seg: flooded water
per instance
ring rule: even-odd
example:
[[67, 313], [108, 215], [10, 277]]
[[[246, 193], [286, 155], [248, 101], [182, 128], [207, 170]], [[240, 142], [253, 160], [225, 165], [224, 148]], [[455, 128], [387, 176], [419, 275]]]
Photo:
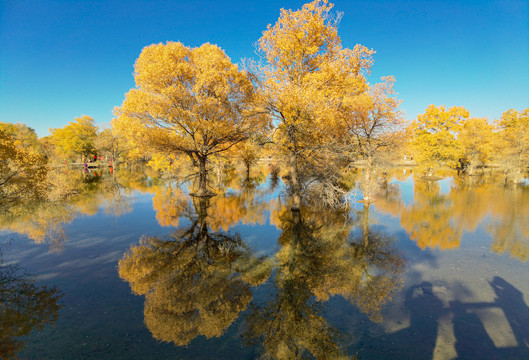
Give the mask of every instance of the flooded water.
[[2, 262], [0, 277], [0, 357], [27, 359], [292, 359], [296, 358], [429, 359], [528, 359], [529, 351], [529, 185], [505, 186], [499, 177], [489, 174], [483, 177], [459, 178], [449, 172], [441, 181], [427, 181], [415, 178], [409, 169], [396, 171], [381, 185], [373, 204], [355, 202], [362, 197], [358, 190], [348, 210], [332, 211], [310, 203], [297, 212], [292, 212], [280, 180], [269, 175], [265, 166], [248, 180], [235, 173], [226, 178], [218, 195], [206, 201], [190, 197], [185, 188], [159, 179], [152, 173], [129, 169], [113, 174], [90, 174], [81, 181], [78, 193], [70, 202], [58, 201], [42, 204], [29, 204], [0, 219]]

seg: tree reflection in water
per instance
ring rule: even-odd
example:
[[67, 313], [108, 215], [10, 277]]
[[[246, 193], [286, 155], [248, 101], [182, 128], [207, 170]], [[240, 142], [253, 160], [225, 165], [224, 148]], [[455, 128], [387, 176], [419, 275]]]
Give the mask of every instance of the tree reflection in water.
[[406, 206], [402, 200], [398, 185], [391, 184], [376, 196], [374, 204], [377, 211], [400, 217], [401, 226], [407, 231], [410, 237], [421, 249], [430, 248], [437, 248], [444, 250], [459, 248], [463, 232], [475, 232], [479, 224], [483, 223], [492, 237], [491, 252], [498, 254], [507, 253], [512, 257], [524, 262], [529, 259], [529, 202], [529, 185], [505, 185], [502, 179], [494, 175], [479, 177], [463, 177], [455, 178], [448, 194], [442, 194], [438, 182], [418, 179], [414, 183], [414, 202]]
[[30, 201], [11, 207], [6, 211], [0, 211], [0, 230], [23, 234], [37, 244], [48, 243], [53, 251], [60, 252], [68, 236], [65, 225], [72, 223], [78, 216], [85, 215], [91, 216], [96, 214], [101, 210], [108, 214], [119, 216], [132, 211], [129, 199], [125, 194], [125, 188], [119, 182], [119, 175], [109, 176], [108, 171], [103, 175], [102, 171], [97, 174], [85, 173], [74, 169], [50, 170], [50, 185], [43, 198]]
[[320, 314], [324, 302], [334, 295], [341, 295], [375, 321], [379, 321], [382, 307], [400, 286], [404, 260], [391, 248], [391, 240], [381, 234], [362, 233], [361, 239], [349, 236], [354, 224], [346, 212], [305, 207], [300, 212], [278, 202], [273, 203], [271, 222], [283, 230], [278, 240], [280, 248], [275, 255], [257, 258], [238, 235], [232, 235], [226, 232], [234, 223], [262, 224], [266, 207], [250, 186], [241, 186], [241, 191], [236, 195], [225, 192], [211, 199], [191, 198], [178, 189], [169, 187], [156, 190], [154, 202], [161, 225], [182, 226], [167, 239], [143, 237], [139, 245], [131, 247], [119, 263], [119, 276], [129, 283], [134, 294], [145, 295], [145, 323], [155, 338], [181, 346], [201, 335], [210, 338], [222, 335], [248, 306], [252, 300], [252, 288], [269, 280], [275, 291], [272, 300], [265, 306], [254, 304], [243, 319], [244, 337], [249, 343], [262, 343], [264, 357], [279, 358], [301, 357], [309, 354], [316, 357], [334, 357], [347, 355], [339, 341], [339, 334]]
[[360, 241], [356, 238], [348, 238], [354, 223], [343, 213], [313, 208], [303, 208], [299, 211], [289, 211], [284, 207], [278, 216], [282, 232], [278, 240], [281, 248], [275, 256], [277, 267], [272, 283], [274, 290], [270, 300], [264, 305], [253, 304], [245, 320], [243, 336], [248, 343], [262, 346], [263, 358], [277, 359], [314, 358], [348, 358], [338, 331], [328, 324], [326, 320], [321, 314], [324, 302], [334, 295], [339, 295], [356, 305], [374, 321], [381, 320], [380, 312], [383, 305], [389, 301], [396, 290], [400, 288], [404, 261], [390, 246], [390, 241], [381, 235], [363, 234]]
[[208, 210], [211, 200], [204, 198], [193, 198], [192, 202], [187, 202], [188, 206], [182, 206], [180, 215], [187, 217], [191, 224], [174, 232], [169, 240], [152, 237], [144, 237], [137, 246], [133, 246], [119, 262], [119, 274], [122, 279], [128, 281], [134, 293], [146, 296], [144, 313], [146, 325], [156, 339], [181, 345], [186, 345], [197, 336], [202, 335], [208, 338], [220, 336], [248, 305], [252, 298], [250, 287], [266, 280], [268, 266], [260, 259], [256, 259], [245, 245], [238, 235], [231, 235], [224, 232], [212, 232], [208, 226]]
[[0, 253], [0, 358], [5, 359], [16, 358], [16, 353], [24, 347], [25, 340], [24, 337], [30, 334], [34, 330], [42, 330], [46, 324], [57, 320], [60, 307], [58, 303], [62, 295], [55, 287], [50, 288], [43, 286], [37, 286], [29, 275], [22, 273], [15, 265], [2, 265], [2, 259]]
[[452, 204], [447, 196], [440, 193], [440, 188], [438, 183], [433, 181], [417, 179], [414, 185], [414, 203], [409, 207], [403, 208], [401, 212], [401, 224], [409, 234], [411, 239], [416, 242], [421, 249], [428, 247], [438, 247], [443, 250], [448, 249], [454, 249], [459, 247], [462, 232], [460, 228], [453, 228], [450, 221], [453, 214]]

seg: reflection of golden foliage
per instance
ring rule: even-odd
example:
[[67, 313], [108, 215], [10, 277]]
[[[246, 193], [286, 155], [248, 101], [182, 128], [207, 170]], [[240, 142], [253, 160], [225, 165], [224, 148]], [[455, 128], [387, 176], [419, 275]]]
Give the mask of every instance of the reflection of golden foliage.
[[409, 234], [411, 239], [417, 242], [418, 246], [424, 249], [428, 247], [437, 247], [442, 250], [458, 248], [463, 231], [475, 232], [479, 224], [483, 222], [491, 215], [491, 223], [487, 228], [494, 238], [490, 250], [496, 253], [508, 252], [511, 256], [526, 262], [529, 258], [529, 209], [527, 205], [529, 198], [528, 185], [504, 186], [503, 174], [493, 173], [486, 176], [474, 176], [456, 177], [448, 195], [440, 194], [438, 184], [432, 181], [416, 180], [414, 190], [414, 203], [406, 207], [400, 198], [400, 193], [397, 187], [390, 185], [378, 194], [374, 205], [378, 211], [400, 217], [402, 226]]
[[270, 209], [270, 224], [274, 226], [279, 229], [281, 228], [281, 218], [285, 216], [290, 210], [290, 203], [282, 202], [280, 198], [276, 198], [271, 200], [269, 205]]
[[247, 224], [256, 224], [263, 225], [266, 219], [264, 215], [263, 205], [259, 202], [254, 201], [254, 192], [246, 192], [248, 193], [232, 194], [223, 193], [217, 196], [212, 200], [211, 207], [208, 212], [211, 218], [210, 222], [212, 230], [216, 231], [221, 229], [226, 231], [232, 226], [238, 223]]
[[281, 291], [273, 301], [262, 307], [253, 306], [246, 320], [243, 336], [244, 340], [253, 345], [258, 344], [262, 346], [264, 351], [263, 359], [304, 359], [308, 358], [325, 359], [347, 359], [344, 348], [337, 340], [337, 331], [329, 326], [327, 322], [319, 313], [318, 305], [310, 301], [310, 293], [302, 288], [296, 288], [295, 282], [286, 284], [287, 291]]
[[389, 214], [395, 217], [399, 216], [401, 212], [405, 205], [401, 198], [400, 188], [397, 185], [385, 183], [381, 190], [375, 197], [374, 205], [377, 211], [381, 213]]
[[411, 176], [412, 172], [413, 171], [409, 168], [404, 168], [396, 167], [398, 168], [389, 169], [387, 178], [389, 179], [393, 178], [396, 180], [404, 182], [405, 181]]
[[92, 215], [96, 214], [102, 209], [107, 213], [111, 213], [118, 216], [132, 210], [127, 199], [124, 195], [118, 182], [111, 176], [100, 176], [89, 178], [81, 172], [64, 170], [50, 172], [49, 187], [47, 192], [43, 193], [43, 198], [11, 207], [9, 212], [0, 214], [0, 229], [24, 234], [30, 239], [40, 244], [47, 240], [53, 250], [60, 250], [67, 236], [64, 225], [71, 223], [79, 214]]
[[492, 233], [494, 240], [491, 246], [492, 251], [499, 254], [506, 252], [510, 253], [511, 257], [516, 258], [523, 262], [527, 261], [529, 257], [529, 186], [512, 186], [505, 189], [502, 194], [495, 193], [494, 202], [492, 208], [493, 220], [489, 230]]
[[[330, 296], [339, 295], [354, 304], [374, 321], [381, 321], [380, 311], [400, 287], [402, 282], [401, 278], [404, 262], [398, 253], [391, 247], [391, 239], [381, 233], [376, 233], [367, 228], [367, 215], [365, 215], [364, 232], [361, 237], [347, 239], [352, 226], [341, 214], [333, 214], [329, 217], [314, 213], [314, 218], [318, 219], [312, 224], [318, 224], [311, 238], [316, 240], [311, 243], [320, 243], [321, 249], [313, 249], [313, 253], [320, 258], [319, 263], [322, 267], [314, 272], [321, 275], [317, 281], [313, 279], [312, 290], [318, 300], [327, 301]], [[363, 207], [368, 211], [369, 207]]]
[[138, 191], [142, 193], [154, 193], [153, 182], [153, 177], [152, 175], [156, 176], [157, 174], [148, 167], [133, 167], [122, 168], [118, 168], [115, 173], [116, 175], [116, 179], [121, 187], [125, 189], [134, 190]]
[[[218, 231], [220, 230], [227, 231], [233, 226], [239, 223], [250, 225], [258, 224], [263, 225], [266, 220], [263, 201], [259, 196], [259, 192], [251, 189], [247, 191], [243, 189], [237, 192], [223, 192], [212, 198], [208, 202], [207, 212], [208, 218], [208, 224], [212, 231]], [[186, 212], [192, 211], [190, 207], [193, 198], [184, 193], [181, 189], [170, 187], [156, 187], [153, 202], [153, 206], [156, 213], [156, 217], [160, 225], [177, 227], [179, 223], [179, 217], [186, 216]]]
[[446, 196], [439, 194], [439, 186], [436, 182], [429, 181], [416, 180], [414, 190], [414, 203], [409, 207], [403, 209], [401, 213], [401, 224], [405, 230], [409, 233], [410, 239], [416, 242], [421, 249], [428, 247], [438, 247], [442, 250], [459, 248], [462, 233], [460, 229], [455, 229], [451, 226], [452, 206], [450, 202]]
[[450, 200], [453, 226], [464, 231], [472, 232], [476, 230], [479, 223], [484, 220], [490, 210], [491, 202], [498, 190], [496, 186], [477, 177], [456, 178], [456, 185], [453, 186], [448, 196]]
[[24, 347], [24, 343], [30, 333], [34, 330], [42, 330], [45, 324], [57, 321], [60, 306], [58, 302], [62, 295], [56, 288], [37, 287], [27, 275], [20, 275], [16, 267], [3, 265], [0, 257], [0, 357], [3, 359], [16, 359], [16, 353]]
[[255, 258], [237, 235], [233, 236], [219, 232], [211, 232], [207, 224], [209, 220], [208, 209], [210, 200], [205, 198], [195, 198], [187, 203], [195, 209], [186, 208], [185, 212], [192, 224], [178, 230], [167, 240], [144, 237], [137, 246], [132, 246], [119, 263], [119, 276], [129, 283], [134, 294], [145, 295], [145, 323], [156, 339], [182, 345], [188, 344], [191, 340], [200, 335], [210, 338], [220, 336], [247, 306], [253, 297], [249, 287], [263, 283], [269, 276], [273, 263], [269, 260]]
[[189, 203], [189, 199], [186, 195], [180, 188], [169, 187], [165, 187], [155, 187], [153, 201], [153, 208], [156, 213], [156, 219], [161, 226], [167, 226], [178, 227], [179, 220]]
[[44, 243], [48, 237], [52, 249], [57, 250], [61, 249], [65, 238], [64, 225], [72, 222], [77, 215], [75, 210], [69, 204], [40, 202], [31, 206], [26, 206], [24, 212], [19, 212], [17, 217], [4, 216], [0, 218], [0, 228], [4, 230], [11, 231], [21, 234], [25, 234], [28, 238], [39, 244]]
[[281, 247], [275, 257], [276, 267], [274, 286], [277, 290], [276, 296], [263, 306], [253, 306], [248, 316], [244, 336], [249, 343], [261, 343], [264, 349], [264, 358], [282, 359], [299, 358], [346, 358], [344, 347], [340, 344], [337, 338], [338, 334], [319, 313], [321, 308], [320, 304], [335, 295], [339, 295], [356, 305], [373, 320], [380, 321], [380, 310], [400, 287], [402, 282], [403, 260], [390, 246], [391, 241], [380, 234], [372, 234], [359, 240], [348, 238], [353, 225], [344, 213], [322, 209], [303, 207], [299, 213], [277, 203], [276, 218], [282, 231], [278, 241]]
[[[155, 238], [143, 238], [138, 246], [132, 246], [119, 263], [119, 276], [128, 281], [133, 292], [137, 294], [145, 294], [145, 323], [156, 339], [182, 345], [188, 344], [191, 340], [200, 335], [210, 338], [220, 336], [247, 306], [252, 297], [248, 282], [258, 284], [269, 276], [270, 266], [252, 257], [238, 236], [231, 236], [221, 233], [211, 233], [208, 228], [206, 210], [208, 200], [195, 201], [197, 217], [192, 219], [192, 225], [175, 232], [171, 240], [162, 240]], [[247, 271], [251, 266], [254, 272]]]

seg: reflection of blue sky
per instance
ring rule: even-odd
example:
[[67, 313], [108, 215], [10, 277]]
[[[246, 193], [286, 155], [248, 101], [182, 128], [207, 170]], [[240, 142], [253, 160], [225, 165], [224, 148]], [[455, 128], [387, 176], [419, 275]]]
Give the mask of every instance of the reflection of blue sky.
[[259, 256], [264, 255], [271, 255], [278, 251], [278, 246], [277, 240], [282, 232], [274, 226], [269, 223], [269, 214], [268, 212], [267, 221], [264, 225], [239, 225], [230, 229], [230, 232], [239, 233], [244, 242]]
[[450, 192], [453, 182], [454, 182], [452, 177], [450, 177], [438, 181], [438, 183], [440, 187], [440, 194], [446, 195]]
[[412, 204], [414, 200], [413, 191], [414, 185], [414, 181], [413, 176], [409, 176], [405, 181], [392, 180], [389, 184], [398, 184], [400, 187], [401, 194], [402, 198], [402, 200], [406, 206], [408, 206]]

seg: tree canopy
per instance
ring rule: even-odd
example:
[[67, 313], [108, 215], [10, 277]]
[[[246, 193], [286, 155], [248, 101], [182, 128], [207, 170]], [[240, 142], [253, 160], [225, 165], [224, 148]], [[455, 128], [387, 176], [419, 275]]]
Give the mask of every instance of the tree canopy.
[[529, 160], [529, 108], [522, 111], [518, 111], [511, 109], [503, 113], [501, 118], [495, 123], [499, 131], [499, 150], [503, 158], [502, 162], [502, 166], [509, 180], [517, 182], [521, 179], [524, 168], [526, 168]]
[[83, 116], [74, 118], [75, 120], [62, 128], [50, 129], [51, 137], [51, 141], [54, 145], [56, 150], [56, 155], [61, 157], [72, 158], [79, 156], [82, 162], [85, 157], [94, 154], [95, 150], [94, 142], [97, 136], [97, 127], [92, 117], [84, 115]]
[[[294, 199], [292, 207], [297, 210], [301, 205], [301, 197], [308, 184], [314, 182], [318, 174], [327, 173], [326, 179], [332, 178], [333, 171], [328, 171], [328, 166], [332, 164], [333, 148], [327, 145], [333, 141], [333, 132], [337, 130], [337, 114], [343, 104], [347, 103], [366, 90], [366, 82], [363, 75], [370, 69], [372, 51], [360, 45], [355, 46], [352, 50], [342, 47], [338, 32], [339, 15], [333, 15], [331, 11], [333, 6], [325, 1], [316, 0], [295, 11], [282, 9], [280, 16], [275, 25], [269, 25], [257, 43], [258, 49], [267, 64], [249, 64], [249, 68], [257, 75], [259, 89], [263, 95], [264, 106], [274, 119], [275, 131], [273, 138], [288, 170], [288, 185]], [[326, 187], [331, 189], [332, 183]]]
[[115, 110], [116, 117], [113, 121], [113, 126], [118, 132], [126, 137], [134, 139], [137, 146], [141, 145], [147, 151], [165, 154], [183, 154], [188, 156], [199, 171], [199, 182], [196, 195], [207, 195], [207, 163], [210, 156], [226, 151], [236, 144], [246, 140], [253, 133], [266, 127], [268, 121], [254, 106], [257, 94], [247, 73], [239, 70], [218, 46], [207, 43], [195, 48], [189, 48], [178, 42], [166, 42], [145, 47], [135, 63], [135, 75], [136, 87], [128, 92], [122, 106]]
[[424, 114], [420, 114], [416, 120], [411, 125], [411, 129], [413, 134], [411, 139], [414, 157], [418, 164], [423, 167], [423, 173], [428, 176], [432, 176], [435, 170], [442, 165], [455, 166], [459, 155], [456, 135], [463, 121], [469, 117], [469, 112], [463, 107], [452, 107], [447, 110], [445, 106], [441, 106], [429, 105]]
[[3, 130], [0, 130], [0, 211], [7, 210], [12, 206], [25, 200], [40, 198], [43, 194], [48, 168], [45, 157], [37, 153], [30, 148], [24, 147], [20, 141], [15, 140]]

